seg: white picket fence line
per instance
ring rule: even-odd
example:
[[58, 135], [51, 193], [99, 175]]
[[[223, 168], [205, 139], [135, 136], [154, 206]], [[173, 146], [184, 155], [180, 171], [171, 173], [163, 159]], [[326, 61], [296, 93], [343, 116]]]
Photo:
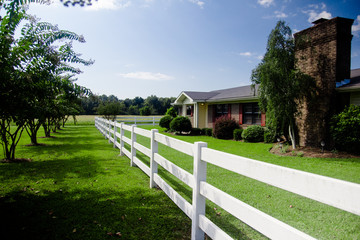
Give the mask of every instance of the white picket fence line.
[[162, 117], [163, 116], [123, 116], [119, 117], [116, 117], [116, 121], [118, 122], [131, 123], [137, 125], [151, 125], [155, 126], [156, 123], [157, 125]]
[[[314, 238], [266, 214], [226, 193], [206, 182], [206, 167], [209, 163], [245, 176], [323, 203], [360, 216], [360, 184], [353, 183], [271, 164], [207, 148], [207, 143], [199, 142], [192, 144], [160, 134], [157, 129], [146, 130], [116, 122], [112, 122], [101, 118], [95, 118], [95, 127], [119, 149], [121, 155], [125, 155], [130, 158], [131, 166], [137, 166], [150, 177], [150, 187], [160, 187], [172, 200], [192, 221], [191, 239], [204, 239], [204, 232], [213, 239], [233, 239], [205, 216], [205, 203], [208, 199], [248, 225], [271, 239], [314, 239]], [[158, 153], [158, 142], [193, 157], [194, 161], [193, 175], [169, 161]], [[187, 201], [157, 174], [158, 164], [193, 189], [192, 204]], [[136, 142], [136, 134], [150, 138], [150, 149]], [[136, 151], [140, 151], [150, 158], [150, 168], [136, 157]], [[131, 132], [131, 139], [124, 136], [124, 130]], [[130, 145], [131, 152], [124, 148], [124, 141]]]

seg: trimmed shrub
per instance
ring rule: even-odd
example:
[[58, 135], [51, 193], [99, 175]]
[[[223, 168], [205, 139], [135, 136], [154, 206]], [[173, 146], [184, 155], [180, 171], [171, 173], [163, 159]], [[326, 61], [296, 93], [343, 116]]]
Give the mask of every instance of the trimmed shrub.
[[342, 150], [354, 153], [360, 153], [360, 106], [351, 105], [346, 108], [340, 113], [336, 115], [332, 118], [330, 129], [331, 135], [335, 143], [336, 147], [340, 150]]
[[274, 143], [276, 140], [276, 132], [274, 130], [267, 128], [264, 131], [264, 142], [267, 143]]
[[211, 128], [207, 128], [206, 130], [206, 134], [204, 135], [209, 136], [213, 136], [213, 129]]
[[238, 123], [233, 119], [226, 116], [223, 116], [216, 119], [215, 124], [214, 133], [213, 131], [214, 137], [221, 139], [233, 139], [233, 134], [234, 130], [240, 128]]
[[191, 135], [197, 135], [195, 136], [201, 135], [201, 129], [199, 128], [192, 128], [191, 133]]
[[212, 136], [212, 128], [202, 128], [201, 131], [201, 135], [210, 136]]
[[168, 115], [167, 115], [163, 117], [162, 117], [159, 122], [159, 126], [163, 128], [166, 128], [168, 131], [170, 128], [170, 124], [173, 119], [173, 117]]
[[177, 117], [177, 111], [173, 108], [175, 107], [171, 107], [169, 108], [168, 108], [165, 115], [168, 115], [174, 118]]
[[170, 122], [170, 129], [174, 131], [179, 133], [184, 132], [190, 132], [192, 129], [192, 127], [190, 119], [186, 117], [180, 116], [179, 116], [175, 118]]
[[233, 133], [233, 139], [237, 141], [241, 140], [242, 139], [241, 135], [243, 131], [243, 129], [241, 128], [239, 129], [235, 129]]
[[260, 142], [264, 141], [264, 130], [261, 126], [257, 125], [252, 125], [245, 129], [244, 130], [242, 133], [242, 137], [245, 141], [246, 142]]
[[202, 128], [201, 131], [201, 135], [206, 135], [206, 129], [208, 128]]

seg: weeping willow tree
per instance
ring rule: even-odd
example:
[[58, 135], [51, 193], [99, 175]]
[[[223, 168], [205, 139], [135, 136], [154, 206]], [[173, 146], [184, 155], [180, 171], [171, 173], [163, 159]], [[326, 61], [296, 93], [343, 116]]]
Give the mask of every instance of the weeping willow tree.
[[286, 25], [284, 21], [279, 21], [269, 35], [267, 45], [266, 52], [260, 64], [253, 70], [251, 78], [253, 84], [259, 84], [258, 92], [259, 96], [259, 104], [262, 111], [266, 111], [267, 122], [267, 126], [273, 130], [279, 135], [283, 135], [292, 142], [292, 147], [296, 149], [297, 130], [295, 118], [300, 114], [298, 110], [298, 104], [305, 97], [309, 98], [315, 85], [312, 78], [302, 73], [296, 68], [295, 49], [295, 44], [290, 27]]

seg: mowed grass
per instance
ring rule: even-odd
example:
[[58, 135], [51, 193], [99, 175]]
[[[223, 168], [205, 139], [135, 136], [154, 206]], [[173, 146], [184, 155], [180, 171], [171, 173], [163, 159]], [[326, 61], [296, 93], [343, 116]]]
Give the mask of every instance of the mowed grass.
[[[149, 188], [149, 179], [137, 168], [129, 167], [129, 160], [125, 157], [118, 157], [119, 151], [113, 148], [97, 130], [94, 126], [78, 125], [80, 126], [68, 126], [48, 139], [42, 138], [38, 140], [46, 146], [24, 146], [31, 142], [25, 132], [18, 146], [16, 157], [21, 158], [31, 158], [33, 162], [17, 163], [0, 163], [0, 239], [190, 239], [190, 220], [172, 202], [161, 190]], [[39, 132], [39, 136], [43, 136], [43, 132]]]
[[[300, 230], [318, 239], [360, 239], [360, 216], [343, 211], [297, 195], [237, 174], [208, 163], [207, 172], [207, 181], [211, 184], [252, 206]], [[208, 142], [208, 147], [230, 153], [235, 154], [270, 163], [344, 180], [360, 184], [360, 158], [346, 159], [331, 159], [277, 156], [270, 153], [271, 144], [255, 143], [248, 143], [216, 139], [204, 136], [181, 136], [164, 133], [163, 129], [159, 128], [162, 133], [178, 139], [192, 143], [196, 141]], [[211, 202], [207, 201], [206, 215], [219, 226], [235, 239], [266, 239], [266, 238]], [[193, 166], [192, 157], [176, 151], [160, 144], [159, 153], [182, 168], [192, 173]], [[163, 169], [159, 170], [161, 176], [186, 199], [191, 202], [191, 189]], [[149, 141], [137, 135], [137, 140], [148, 147]], [[137, 156], [147, 162], [147, 158], [138, 152]], [[155, 127], [145, 126], [147, 130]]]
[[[119, 149], [113, 149], [111, 145], [93, 126], [70, 126], [60, 132], [55, 139], [40, 139], [49, 146], [41, 147], [25, 147], [29, 140], [21, 143], [20, 157], [29, 157], [36, 159], [31, 163], [0, 165], [0, 197], [1, 214], [5, 208], [6, 216], [14, 214], [9, 209], [19, 209], [5, 226], [6, 231], [13, 231], [17, 234], [23, 233], [32, 235], [39, 230], [46, 231], [45, 237], [37, 239], [103, 239], [120, 236], [115, 234], [120, 231], [122, 239], [185, 239], [190, 237], [190, 220], [161, 191], [148, 188], [149, 178], [136, 167], [130, 168], [127, 157], [117, 157]], [[252, 206], [318, 239], [360, 239], [360, 217], [276, 188], [208, 164], [207, 181], [211, 184]], [[208, 142], [208, 147], [275, 164], [354, 182], [360, 183], [360, 159], [324, 159], [293, 157], [281, 157], [269, 153], [270, 144], [257, 144], [220, 140], [203, 136], [175, 136], [164, 132], [159, 128], [161, 133], [189, 142], [201, 141]], [[235, 239], [267, 239], [265, 237], [208, 200], [205, 215]], [[193, 163], [191, 157], [159, 144], [159, 153], [182, 168], [192, 173]], [[159, 174], [191, 204], [192, 190], [159, 166]], [[146, 210], [164, 209], [164, 215], [174, 221], [170, 221], [165, 217], [160, 217], [160, 225], [155, 216], [151, 216], [153, 222], [142, 220], [150, 218], [137, 215], [139, 205], [144, 194], [148, 204]], [[30, 224], [37, 227], [34, 232], [29, 232], [29, 224], [16, 228], [9, 228], [21, 218], [23, 223], [37, 215], [36, 222], [40, 216], [46, 220], [40, 221], [42, 228], [36, 223]], [[124, 227], [122, 223], [128, 216], [129, 208], [136, 216]], [[149, 148], [150, 140], [137, 135], [137, 141]], [[149, 166], [149, 159], [138, 151], [136, 156]], [[174, 231], [173, 235], [167, 236], [160, 230], [163, 226], [170, 231]], [[71, 153], [74, 157], [66, 158], [67, 148], [73, 149]], [[139, 234], [138, 231], [153, 231], [153, 235]], [[43, 196], [45, 200], [37, 201], [47, 190], [51, 194]], [[75, 149], [78, 144], [84, 154], [78, 153]], [[60, 226], [53, 223], [61, 220], [61, 230], [57, 230]], [[64, 208], [68, 214], [53, 209]], [[22, 167], [30, 166], [34, 163], [38, 164], [26, 170]], [[9, 187], [3, 188], [3, 183], [6, 179]], [[67, 144], [65, 138], [75, 139]], [[5, 165], [13, 170], [2, 169]], [[61, 145], [66, 145], [65, 150], [61, 150]], [[142, 128], [153, 129], [153, 125]], [[81, 209], [79, 215], [74, 209]], [[123, 184], [130, 186], [122, 189]], [[140, 215], [145, 216], [145, 209]], [[82, 122], [78, 117], [78, 125]], [[139, 186], [133, 191], [134, 185]], [[124, 132], [128, 137], [130, 132]], [[37, 160], [37, 156], [44, 156]], [[29, 178], [33, 180], [28, 184]], [[44, 191], [40, 186], [44, 185]], [[123, 228], [128, 230], [117, 230]], [[84, 233], [91, 229], [89, 233]]]

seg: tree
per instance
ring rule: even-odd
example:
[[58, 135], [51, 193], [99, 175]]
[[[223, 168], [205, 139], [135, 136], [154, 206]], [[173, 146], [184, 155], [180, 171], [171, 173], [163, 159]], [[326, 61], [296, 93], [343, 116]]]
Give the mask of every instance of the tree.
[[173, 108], [175, 107], [171, 107], [169, 108], [168, 108], [165, 115], [168, 115], [174, 118], [177, 117], [177, 111]]
[[350, 152], [356, 153], [360, 153], [360, 148], [359, 150], [360, 142], [360, 106], [350, 105], [345, 108], [341, 113], [337, 114], [332, 117], [331, 126], [330, 131], [331, 129], [331, 134], [335, 142], [335, 144], [340, 150], [344, 150]]
[[149, 107], [151, 111], [151, 114], [154, 115], [160, 114], [161, 110], [161, 103], [156, 95], [150, 95], [152, 96], [148, 96], [145, 100], [145, 105]]
[[[29, 133], [32, 142], [36, 144], [36, 134], [39, 127], [49, 116], [56, 116], [56, 119], [61, 119], [66, 112], [65, 102], [70, 103], [71, 97], [63, 97], [71, 91], [68, 86], [63, 92], [56, 91], [63, 82], [63, 78], [69, 78], [60, 74], [70, 71], [73, 75], [81, 71], [66, 64], [70, 62], [82, 63], [86, 65], [92, 64], [92, 61], [86, 61], [80, 58], [72, 49], [71, 42], [67, 42], [58, 48], [51, 45], [56, 41], [60, 39], [76, 40], [84, 43], [83, 37], [68, 31], [59, 30], [54, 26], [48, 23], [39, 23], [32, 17], [26, 14], [25, 10], [20, 5], [32, 2], [45, 2], [43, 1], [10, 1], [0, 2], [0, 10], [4, 9], [5, 13], [0, 22], [0, 98], [1, 102], [0, 113], [0, 139], [4, 149], [5, 158], [9, 160], [15, 160], [15, 149], [18, 142], [25, 127]], [[15, 32], [22, 20], [30, 20], [23, 26], [20, 39], [15, 39]], [[59, 103], [58, 108], [54, 108], [54, 103]], [[81, 87], [77, 86], [76, 91]]]
[[116, 119], [116, 115], [118, 115], [121, 111], [121, 104], [118, 102], [108, 102], [104, 103], [101, 103], [97, 109], [97, 113], [100, 115], [102, 115], [108, 120], [114, 121]]
[[[30, 137], [32, 144], [37, 145], [37, 132], [40, 126], [44, 125], [46, 137], [50, 137], [50, 126], [54, 132], [61, 127], [60, 120], [63, 126], [67, 119], [68, 114], [75, 115], [78, 111], [75, 102], [84, 89], [71, 82], [72, 75], [63, 76], [64, 73], [78, 74], [82, 71], [67, 64], [69, 62], [81, 63], [88, 66], [94, 62], [90, 60], [88, 61], [82, 59], [73, 51], [71, 41], [75, 40], [81, 42], [85, 42], [82, 36], [72, 32], [64, 30], [60, 30], [55, 26], [49, 23], [44, 22], [40, 22], [31, 16], [27, 15], [27, 17], [30, 21], [22, 27], [21, 36], [17, 42], [19, 47], [26, 46], [30, 46], [22, 56], [21, 69], [25, 76], [31, 83], [26, 89], [31, 97], [29, 97], [25, 111], [27, 114], [25, 127]], [[52, 45], [59, 40], [71, 40], [57, 48]]]
[[149, 106], [145, 106], [143, 107], [138, 111], [140, 111], [140, 115], [145, 116], [147, 116], [151, 115], [151, 110]]
[[293, 148], [296, 149], [296, 126], [295, 117], [299, 114], [298, 109], [298, 102], [304, 97], [309, 97], [315, 85], [312, 78], [300, 72], [295, 66], [295, 45], [290, 27], [286, 25], [284, 21], [279, 21], [276, 26], [271, 32], [269, 36], [265, 55], [260, 64], [253, 70], [251, 78], [253, 84], [259, 84], [258, 92], [259, 96], [259, 104], [262, 111], [266, 111], [267, 117], [267, 124], [270, 128], [275, 130], [279, 134], [289, 135]]
[[0, 5], [0, 10], [5, 10], [5, 15], [1, 16], [0, 27], [0, 110], [0, 140], [3, 146], [5, 158], [10, 160], [15, 158], [15, 149], [17, 144], [21, 137], [24, 127], [25, 122], [23, 116], [22, 106], [26, 105], [26, 95], [23, 90], [27, 88], [23, 83], [23, 76], [20, 70], [21, 64], [20, 56], [23, 51], [22, 49], [17, 49], [17, 51], [13, 51], [15, 43], [14, 35], [18, 25], [25, 17], [25, 11], [18, 5], [14, 3], [5, 3], [1, 0]]

